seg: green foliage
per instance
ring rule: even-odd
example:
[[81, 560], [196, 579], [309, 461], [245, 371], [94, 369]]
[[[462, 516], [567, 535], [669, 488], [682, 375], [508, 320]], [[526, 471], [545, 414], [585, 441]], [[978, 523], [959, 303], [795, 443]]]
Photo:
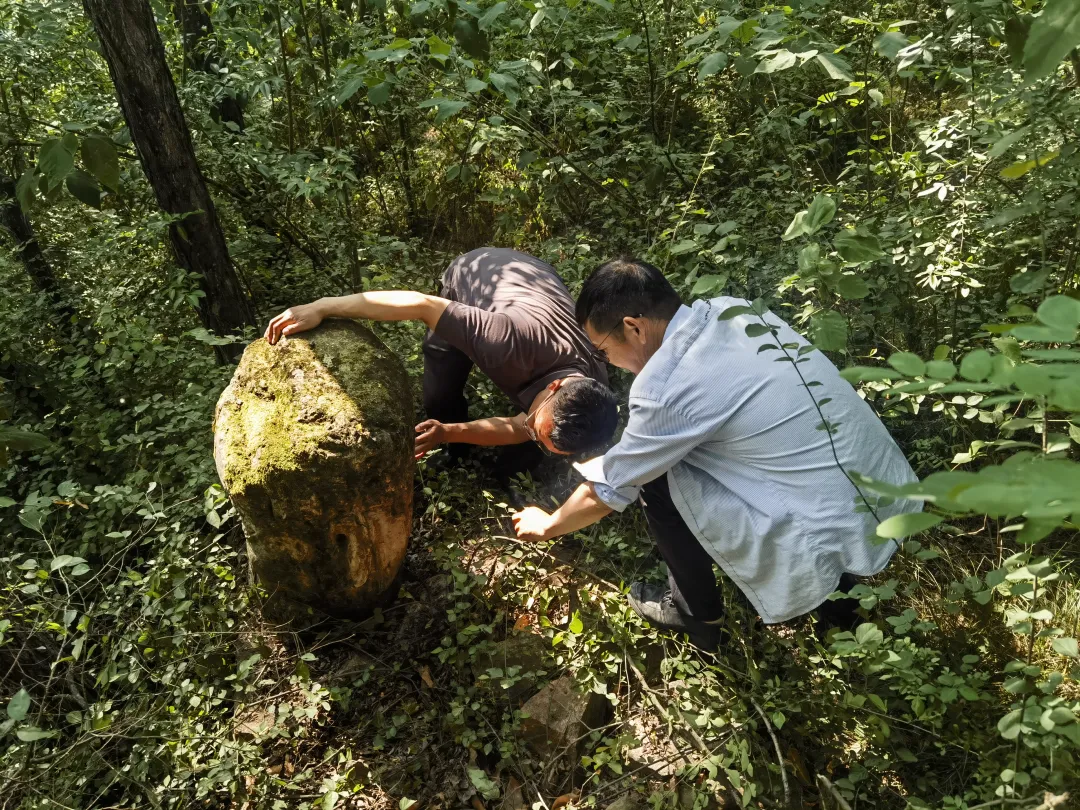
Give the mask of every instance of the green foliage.
[[[657, 575], [645, 526], [630, 513], [576, 538], [572, 569], [553, 560], [556, 549], [508, 546], [502, 511], [474, 476], [420, 469], [415, 545], [435, 610], [421, 633], [393, 613], [356, 633], [379, 659], [349, 679], [335, 678], [328, 649], [245, 647], [254, 620], [236, 521], [214, 484], [208, 424], [229, 370], [215, 365], [213, 349], [231, 342], [198, 328], [199, 281], [174, 270], [163, 217], [133, 153], [109, 75], [78, 4], [41, 1], [0, 9], [0, 170], [35, 234], [46, 273], [5, 219], [0, 227], [0, 478], [4, 554], [0, 577], [0, 767], [10, 805], [333, 807], [384, 796], [390, 806], [466, 806], [473, 796], [506, 796], [510, 774], [535, 775], [508, 693], [564, 672], [611, 702], [615, 723], [584, 742], [585, 798], [603, 806], [638, 768], [631, 755], [685, 762], [680, 782], [651, 784], [653, 806], [688, 806], [681, 788], [716, 792], [743, 806], [786, 802], [784, 784], [820, 805], [820, 772], [852, 806], [960, 809], [993, 801], [1034, 808], [1044, 793], [1077, 792], [1077, 593], [1074, 585], [1080, 419], [1077, 272], [1077, 5], [1069, 0], [762, 4], [737, 0], [673, 4], [586, 2], [214, 2], [194, 58], [187, 58], [172, 4], [155, 5], [164, 45], [235, 265], [264, 318], [288, 304], [366, 288], [407, 287], [433, 292], [448, 257], [481, 244], [510, 244], [553, 261], [573, 290], [597, 262], [626, 251], [654, 261], [684, 295], [747, 298], [723, 314], [755, 317], [771, 307], [829, 352], [903, 446], [923, 480], [897, 491], [849, 471], [868, 509], [897, 496], [922, 499], [928, 511], [881, 523], [876, 535], [901, 547], [888, 571], [854, 589], [867, 621], [820, 642], [807, 622], [779, 631], [753, 625], [731, 594], [730, 645], [709, 662], [636, 621], [617, 583]], [[490, 662], [519, 616], [531, 616], [545, 651], [535, 669]], [[384, 324], [380, 334], [418, 371], [418, 328]], [[470, 384], [477, 415], [505, 407], [485, 379]], [[807, 380], [805, 392], [831, 442], [845, 438]]]
[[1036, 81], [1050, 75], [1070, 52], [1080, 44], [1080, 10], [1069, 0], [1048, 0], [1043, 9], [1032, 25], [1024, 47], [1024, 63], [1029, 81]]

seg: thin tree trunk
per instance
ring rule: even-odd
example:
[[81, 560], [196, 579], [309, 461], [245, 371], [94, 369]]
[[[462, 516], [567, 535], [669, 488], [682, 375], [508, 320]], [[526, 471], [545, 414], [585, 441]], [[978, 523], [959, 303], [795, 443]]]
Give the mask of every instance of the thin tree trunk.
[[31, 225], [21, 208], [16, 198], [15, 182], [10, 178], [0, 175], [0, 225], [10, 233], [15, 242], [14, 252], [23, 264], [35, 289], [41, 292], [52, 294], [56, 289], [56, 281], [51, 267], [45, 257]]
[[[214, 30], [212, 22], [203, 0], [174, 0], [173, 13], [180, 27], [186, 69], [214, 75], [213, 65], [216, 56], [206, 45], [206, 40]], [[218, 120], [235, 124], [241, 132], [244, 128], [244, 106], [239, 99], [226, 92], [217, 105], [214, 115]]]
[[55, 314], [70, 323], [77, 315], [58, 287], [53, 269], [46, 258], [31, 224], [17, 200], [15, 181], [0, 174], [0, 227], [8, 231], [14, 240], [14, 253], [21, 261], [34, 288], [48, 297], [50, 306]]
[[[254, 313], [229, 257], [226, 241], [197, 161], [166, 59], [149, 0], [83, 0], [84, 9], [94, 26], [141, 163], [163, 211], [180, 218], [170, 225], [171, 242], [179, 264], [189, 271], [201, 274], [204, 296], [197, 310], [205, 327], [218, 334], [230, 334], [255, 323]], [[240, 348], [233, 346], [219, 357], [236, 356]]]

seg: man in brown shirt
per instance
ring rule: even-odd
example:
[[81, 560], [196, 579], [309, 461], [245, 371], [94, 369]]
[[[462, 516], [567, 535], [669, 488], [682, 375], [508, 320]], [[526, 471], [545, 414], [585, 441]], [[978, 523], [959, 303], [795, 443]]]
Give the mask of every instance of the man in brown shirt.
[[[264, 336], [271, 342], [315, 327], [326, 317], [362, 318], [385, 321], [422, 320], [429, 328], [423, 343], [424, 360], [423, 399], [428, 419], [416, 426], [416, 457], [445, 442], [492, 446], [536, 442], [549, 452], [567, 455], [593, 450], [611, 439], [617, 420], [616, 400], [608, 388], [605, 363], [575, 321], [573, 299], [552, 266], [526, 254], [504, 248], [481, 248], [455, 258], [443, 275], [441, 297], [410, 291], [377, 291], [321, 300], [289, 309], [272, 319]], [[475, 363], [521, 411], [517, 416], [469, 420], [464, 391], [467, 377]]]

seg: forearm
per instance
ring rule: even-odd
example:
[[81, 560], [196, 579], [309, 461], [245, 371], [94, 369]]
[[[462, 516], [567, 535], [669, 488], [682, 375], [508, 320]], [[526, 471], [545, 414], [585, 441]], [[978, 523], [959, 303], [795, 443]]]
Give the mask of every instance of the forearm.
[[429, 328], [433, 328], [449, 302], [445, 299], [413, 291], [398, 290], [394, 291], [375, 291], [344, 296], [319, 299], [315, 304], [321, 316], [384, 321], [423, 320]]
[[586, 483], [579, 486], [563, 505], [551, 515], [551, 525], [547, 537], [554, 537], [575, 532], [593, 524], [614, 511], [596, 495], [592, 485]]
[[516, 418], [494, 417], [462, 423], [452, 423], [444, 425], [447, 443], [463, 443], [482, 446], [498, 446], [518, 444], [528, 441], [528, 437]]

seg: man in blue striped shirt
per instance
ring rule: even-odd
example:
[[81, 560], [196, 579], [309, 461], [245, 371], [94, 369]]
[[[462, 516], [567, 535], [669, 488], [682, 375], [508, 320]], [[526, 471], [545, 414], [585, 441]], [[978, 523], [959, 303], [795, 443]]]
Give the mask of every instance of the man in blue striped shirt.
[[[668, 587], [634, 582], [629, 599], [636, 611], [654, 625], [684, 631], [700, 646], [714, 647], [724, 607], [712, 568], [714, 562], [733, 580], [766, 623], [782, 622], [817, 609], [826, 622], [850, 624], [855, 602], [827, 602], [830, 593], [884, 569], [896, 547], [871, 541], [878, 520], [922, 506], [908, 500], [856, 511], [860, 494], [845, 472], [859, 472], [896, 485], [916, 480], [913, 471], [879, 419], [825, 356], [771, 312], [756, 316], [741, 299], [719, 298], [685, 306], [658, 268], [637, 260], [614, 260], [599, 267], [586, 279], [575, 314], [592, 342], [612, 364], [636, 374], [629, 396], [629, 421], [618, 443], [589, 470], [588, 480], [553, 514], [531, 506], [513, 517], [520, 538], [546, 539], [581, 529], [640, 498], [655, 542], [670, 571]], [[815, 398], [836, 432], [822, 430]]]

